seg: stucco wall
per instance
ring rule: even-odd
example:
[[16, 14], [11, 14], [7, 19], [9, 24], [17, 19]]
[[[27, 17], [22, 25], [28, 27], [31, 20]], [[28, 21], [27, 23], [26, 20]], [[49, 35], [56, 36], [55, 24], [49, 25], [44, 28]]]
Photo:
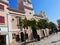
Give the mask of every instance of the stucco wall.
[[[25, 7], [25, 12], [26, 18], [30, 20], [32, 17], [33, 19], [34, 11], [35, 10], [26, 9]], [[30, 13], [31, 13], [31, 14], [30, 15]]]
[[5, 24], [1, 25], [0, 23], [0, 26], [7, 26], [7, 18], [8, 12], [7, 8], [8, 6], [2, 3], [0, 3], [0, 4], [4, 5], [4, 10], [1, 10], [0, 12], [0, 16], [4, 16], [5, 18]]

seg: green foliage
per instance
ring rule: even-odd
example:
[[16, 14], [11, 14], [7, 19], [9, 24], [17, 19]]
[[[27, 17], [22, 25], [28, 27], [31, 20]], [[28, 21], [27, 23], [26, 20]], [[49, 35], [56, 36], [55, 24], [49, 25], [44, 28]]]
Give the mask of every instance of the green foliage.
[[37, 25], [36, 22], [37, 24], [36, 19], [35, 21], [34, 19], [30, 21], [30, 25], [32, 29], [32, 30], [36, 30]]
[[39, 29], [43, 29], [47, 28], [47, 20], [43, 19], [40, 19], [37, 23], [37, 25]]
[[24, 28], [28, 28], [29, 25], [32, 29], [33, 30], [39, 29], [43, 29], [47, 28], [51, 29], [57, 26], [52, 22], [49, 22], [48, 24], [47, 20], [43, 19], [41, 19], [38, 21], [34, 20], [36, 19], [27, 20], [26, 18], [24, 19], [19, 18], [19, 26], [22, 26], [22, 24]]
[[19, 22], [18, 26], [22, 26], [22, 20], [23, 19], [19, 18]]
[[33, 19], [31, 20], [24, 19], [23, 22], [25, 27], [31, 26], [30, 27], [33, 29], [31, 30], [36, 30], [37, 25], [35, 24], [37, 23], [36, 20]]
[[56, 26], [53, 22], [49, 22], [47, 26], [49, 29], [52, 29], [56, 27]]
[[58, 26], [60, 26], [60, 18], [58, 21], [57, 19]]
[[25, 19], [23, 19], [22, 24], [23, 22], [23, 27], [26, 28], [28, 28], [28, 21], [25, 17]]

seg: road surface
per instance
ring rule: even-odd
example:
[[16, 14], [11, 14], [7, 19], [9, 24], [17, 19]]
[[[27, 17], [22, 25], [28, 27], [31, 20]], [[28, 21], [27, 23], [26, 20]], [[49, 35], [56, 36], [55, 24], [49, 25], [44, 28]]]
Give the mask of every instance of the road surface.
[[45, 38], [37, 42], [26, 44], [29, 45], [60, 45], [60, 32], [57, 33], [59, 34], [56, 34], [52, 35], [47, 38]]

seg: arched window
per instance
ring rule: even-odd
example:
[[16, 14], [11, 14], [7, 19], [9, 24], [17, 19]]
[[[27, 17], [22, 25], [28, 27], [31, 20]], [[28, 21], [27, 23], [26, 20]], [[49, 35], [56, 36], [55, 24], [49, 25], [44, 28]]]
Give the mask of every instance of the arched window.
[[2, 16], [0, 16], [0, 23], [5, 23], [5, 18]]

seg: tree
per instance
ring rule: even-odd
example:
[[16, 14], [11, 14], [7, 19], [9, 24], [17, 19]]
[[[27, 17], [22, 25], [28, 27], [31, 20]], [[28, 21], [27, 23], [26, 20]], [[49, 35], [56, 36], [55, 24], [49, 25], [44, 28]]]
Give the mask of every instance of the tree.
[[36, 26], [37, 28], [37, 23], [35, 19], [32, 19], [27, 21], [29, 23], [27, 23], [30, 28], [31, 26], [33, 38], [37, 39], [37, 31], [35, 30], [37, 30]]
[[[17, 25], [20, 30], [22, 31], [23, 26], [21, 25], [23, 24], [22, 21], [21, 17], [17, 19], [20, 21], [18, 21], [18, 25]], [[24, 33], [22, 32], [18, 35], [20, 36], [21, 34], [21, 39], [20, 39], [22, 43], [24, 40]]]
[[21, 23], [23, 23], [23, 27], [26, 28], [28, 28], [28, 21], [26, 17], [24, 20], [23, 18], [23, 22]]
[[47, 26], [47, 28], [51, 29], [51, 33], [55, 32], [56, 26], [53, 22], [49, 22]]
[[39, 29], [43, 29], [47, 28], [47, 20], [43, 19], [40, 19], [37, 23], [37, 25]]
[[34, 38], [37, 39], [37, 31], [35, 30], [37, 30], [36, 26], [37, 28], [36, 22], [37, 24], [36, 20], [32, 19], [31, 22], [31, 27], [33, 35]]
[[57, 19], [58, 26], [60, 31], [60, 19], [58, 21]]
[[19, 18], [19, 22], [18, 26], [22, 32], [22, 28], [24, 28], [24, 32], [25, 33], [21, 32], [22, 36], [21, 34], [21, 40], [22, 42], [26, 40], [28, 36], [25, 29], [29, 28], [28, 27], [28, 22], [27, 18], [23, 19]]

